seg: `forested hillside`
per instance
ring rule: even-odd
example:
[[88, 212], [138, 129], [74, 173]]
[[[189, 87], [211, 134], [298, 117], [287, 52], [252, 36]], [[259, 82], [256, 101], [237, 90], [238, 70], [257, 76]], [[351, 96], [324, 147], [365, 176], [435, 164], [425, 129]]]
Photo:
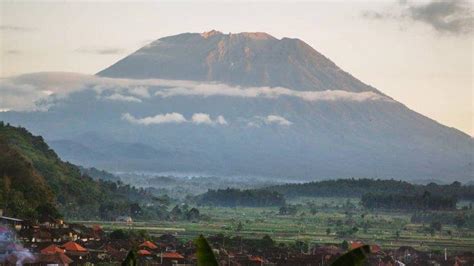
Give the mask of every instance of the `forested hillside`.
[[63, 215], [68, 218], [95, 218], [104, 216], [104, 212], [113, 213], [117, 215], [129, 215], [131, 205], [147, 201], [152, 198], [142, 190], [109, 181], [100, 180], [96, 181], [87, 175], [83, 174], [77, 166], [61, 160], [52, 149], [50, 149], [41, 136], [34, 136], [25, 129], [20, 127], [13, 127], [0, 121], [0, 206], [6, 215], [29, 219], [36, 219], [57, 218]]
[[426, 191], [434, 195], [441, 195], [447, 197], [455, 197], [459, 199], [474, 199], [474, 185], [464, 185], [458, 182], [454, 182], [448, 185], [440, 185], [433, 183], [425, 185], [419, 185], [413, 184], [403, 181], [394, 180], [368, 179], [338, 179], [336, 180], [329, 180], [314, 182], [294, 184], [288, 184], [273, 186], [265, 189], [279, 192], [289, 198], [296, 197], [360, 197], [367, 193], [384, 194], [422, 195]]

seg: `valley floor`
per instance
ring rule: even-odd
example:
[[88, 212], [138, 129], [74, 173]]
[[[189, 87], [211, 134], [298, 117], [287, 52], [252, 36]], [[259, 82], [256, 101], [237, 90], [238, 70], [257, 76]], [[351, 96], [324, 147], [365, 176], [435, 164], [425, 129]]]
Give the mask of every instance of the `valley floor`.
[[[405, 246], [409, 246], [421, 251], [439, 253], [444, 253], [444, 249], [456, 253], [474, 250], [474, 231], [467, 228], [459, 228], [453, 225], [443, 225], [441, 230], [433, 232], [429, 230], [430, 224], [411, 223], [411, 213], [363, 211], [357, 207], [358, 199], [324, 198], [312, 199], [318, 210], [312, 213], [302, 202], [308, 202], [304, 199], [292, 202], [301, 206], [295, 215], [280, 215], [277, 207], [258, 208], [244, 207], [229, 208], [223, 207], [199, 207], [201, 214], [208, 219], [194, 222], [180, 221], [135, 221], [130, 227], [122, 223], [97, 221], [75, 221], [86, 225], [99, 224], [107, 231], [132, 228], [138, 230], [145, 230], [152, 235], [160, 235], [166, 233], [170, 233], [183, 240], [191, 240], [200, 234], [209, 235], [222, 234], [229, 237], [240, 236], [247, 238], [260, 239], [267, 234], [278, 243], [293, 244], [299, 240], [307, 247], [330, 244], [340, 245], [344, 240], [351, 241], [361, 241], [365, 243], [378, 245], [383, 249], [393, 249]], [[353, 208], [349, 210], [345, 204], [353, 204]]]

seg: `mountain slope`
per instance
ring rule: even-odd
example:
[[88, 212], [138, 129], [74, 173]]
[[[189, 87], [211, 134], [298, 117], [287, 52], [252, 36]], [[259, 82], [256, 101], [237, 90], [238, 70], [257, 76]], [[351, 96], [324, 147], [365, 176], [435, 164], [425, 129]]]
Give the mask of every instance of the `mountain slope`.
[[286, 38], [279, 40], [265, 33], [251, 33], [223, 34], [217, 31], [212, 31], [201, 34], [195, 33], [186, 33], [159, 39], [133, 53], [111, 66], [98, 73], [99, 76], [111, 77], [144, 78], [156, 78], [180, 80], [215, 81], [236, 85], [247, 86], [259, 86], [282, 87], [298, 90], [343, 90], [356, 92], [377, 90], [364, 84], [339, 68], [335, 64], [301, 40]]
[[123, 203], [127, 204], [131, 198], [138, 200], [145, 197], [140, 195], [137, 191], [122, 188], [111, 182], [95, 181], [91, 178], [81, 174], [79, 168], [72, 164], [61, 161], [54, 151], [50, 149], [41, 136], [34, 136], [25, 129], [9, 126], [0, 121], [0, 204], [7, 215], [23, 218], [33, 219], [45, 214], [45, 208], [58, 208], [60, 212], [70, 218], [95, 218], [99, 216], [99, 209], [102, 204], [113, 201], [117, 204]]
[[[77, 163], [115, 171], [147, 171], [194, 175], [256, 176], [289, 180], [310, 180], [328, 178], [371, 177], [410, 180], [437, 179], [449, 182], [456, 180], [464, 181], [474, 179], [473, 158], [474, 142], [471, 137], [455, 129], [444, 126], [412, 110], [356, 79], [300, 40], [284, 38], [280, 40], [263, 33], [222, 34], [216, 31], [202, 34], [188, 33], [162, 38], [141, 49], [92, 77], [74, 75], [68, 79], [82, 84], [73, 89], [67, 88], [46, 100], [47, 111], [39, 112], [1, 112], [0, 118], [11, 123], [26, 126], [36, 134], [40, 134], [59, 151], [61, 156]], [[43, 73], [44, 79], [38, 79], [39, 74], [15, 78], [13, 84], [35, 86], [40, 90], [50, 90], [58, 86], [44, 86], [45, 81], [65, 79], [65, 74]]]

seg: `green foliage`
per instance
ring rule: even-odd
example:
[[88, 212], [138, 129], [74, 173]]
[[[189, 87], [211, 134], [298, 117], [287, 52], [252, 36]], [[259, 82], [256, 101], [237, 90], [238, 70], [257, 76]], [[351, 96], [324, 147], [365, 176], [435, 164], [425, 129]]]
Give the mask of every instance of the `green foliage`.
[[123, 240], [128, 239], [128, 235], [124, 230], [120, 229], [117, 229], [113, 231], [109, 234], [110, 239], [119, 240]]
[[474, 200], [474, 185], [462, 185], [458, 182], [454, 182], [449, 185], [439, 185], [432, 183], [425, 185], [419, 185], [411, 184], [405, 181], [373, 179], [364, 178], [362, 179], [352, 179], [327, 180], [315, 182], [279, 185], [265, 188], [265, 189], [279, 192], [288, 198], [303, 197], [356, 197], [360, 197], [365, 194], [369, 193], [384, 194], [393, 194], [416, 195], [423, 194], [426, 190], [433, 195], [441, 195], [447, 197], [456, 197], [460, 199]]
[[298, 210], [296, 206], [294, 205], [285, 205], [279, 208], [279, 214], [282, 215], [296, 215]]
[[361, 202], [364, 207], [371, 209], [375, 209], [379, 208], [384, 209], [413, 210], [452, 210], [456, 208], [457, 201], [456, 197], [440, 195], [433, 195], [429, 192], [425, 191], [425, 193], [412, 195], [404, 193], [394, 194], [376, 194], [372, 193], [364, 194], [361, 199]]
[[203, 235], [200, 235], [195, 241], [196, 249], [197, 265], [200, 266], [217, 266], [218, 264], [215, 256], [210, 246], [207, 241]]
[[370, 252], [370, 246], [366, 245], [357, 248], [349, 251], [338, 258], [330, 265], [333, 266], [360, 266], [364, 265], [364, 263], [367, 257]]
[[121, 265], [124, 266], [137, 266], [137, 254], [135, 250], [130, 250], [127, 255], [125, 259], [122, 263]]
[[0, 123], [0, 205], [7, 215], [29, 219], [38, 219], [59, 218], [61, 212], [66, 218], [85, 219], [103, 218], [110, 219], [118, 215], [129, 215], [130, 208], [123, 212], [123, 206], [129, 206], [133, 203], [145, 202], [150, 197], [145, 192], [126, 185], [102, 180], [95, 181], [91, 177], [82, 174], [78, 167], [70, 163], [61, 161], [54, 151], [50, 149], [41, 136], [34, 136], [25, 129], [20, 127], [15, 127]]

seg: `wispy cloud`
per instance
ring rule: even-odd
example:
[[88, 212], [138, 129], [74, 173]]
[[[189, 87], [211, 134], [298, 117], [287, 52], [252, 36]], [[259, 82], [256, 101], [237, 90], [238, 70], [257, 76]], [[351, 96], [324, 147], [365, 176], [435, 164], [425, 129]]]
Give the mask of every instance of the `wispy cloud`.
[[27, 27], [16, 25], [12, 25], [6, 24], [8, 25], [0, 25], [0, 31], [4, 31], [21, 32], [29, 32], [37, 30], [35, 28]]
[[117, 48], [112, 48], [108, 47], [110, 48], [79, 48], [75, 50], [76, 52], [83, 53], [91, 54], [106, 55], [111, 55], [122, 54], [126, 52], [126, 50], [125, 49]]
[[[67, 97], [70, 93], [86, 89], [95, 90], [99, 98], [109, 98], [109, 100], [120, 100], [132, 102], [140, 102], [152, 97], [182, 97], [189, 96], [206, 97], [219, 96], [249, 98], [264, 98], [275, 99], [279, 97], [295, 97], [305, 101], [313, 102], [320, 101], [354, 101], [358, 102], [369, 101], [393, 101], [385, 96], [371, 91], [361, 92], [352, 92], [341, 90], [311, 91], [298, 91], [280, 87], [243, 87], [214, 83], [204, 83], [193, 81], [150, 79], [130, 79], [108, 78], [74, 73], [58, 72], [45, 72], [28, 74], [8, 78], [0, 79], [0, 92], [2, 96], [3, 103], [0, 108], [7, 108], [13, 110], [24, 110], [33, 108], [36, 101], [50, 97], [59, 98]], [[15, 108], [8, 107], [9, 95], [17, 97], [14, 87], [24, 94], [23, 101], [25, 106], [20, 108], [22, 97], [16, 98], [11, 105]], [[45, 91], [51, 92], [47, 95], [43, 94]]]
[[417, 2], [399, 1], [395, 7], [385, 11], [366, 11], [362, 13], [363, 18], [382, 20], [386, 19], [409, 22], [415, 22], [422, 23], [431, 27], [437, 32], [459, 35], [472, 33], [474, 20], [472, 6], [469, 2], [462, 0], [446, 0], [444, 1], [434, 1], [421, 3]]
[[138, 98], [132, 96], [128, 96], [117, 93], [114, 93], [114, 94], [107, 96], [103, 97], [104, 99], [109, 100], [116, 101], [133, 102], [138, 102], [138, 103], [142, 102], [142, 100]]
[[141, 118], [137, 118], [129, 113], [122, 114], [122, 119], [131, 123], [136, 124], [145, 125], [145, 126], [158, 124], [171, 123], [192, 123], [198, 125], [226, 125], [228, 124], [224, 117], [220, 114], [214, 121], [209, 114], [203, 113], [194, 113], [190, 120], [186, 119], [183, 115], [179, 113], [173, 112], [174, 113], [159, 114], [152, 116], [145, 117]]
[[390, 100], [386, 97], [371, 91], [363, 92], [350, 92], [342, 90], [310, 91], [298, 91], [280, 87], [249, 87], [245, 88], [236, 86], [231, 86], [223, 84], [214, 84], [216, 83], [204, 84], [186, 84], [189, 86], [181, 86], [159, 90], [154, 95], [165, 97], [182, 96], [200, 96], [204, 97], [215, 96], [224, 96], [235, 97], [254, 98], [258, 97], [273, 98], [284, 96], [296, 97], [308, 101], [334, 101], [338, 100], [355, 101], [378, 100]]
[[289, 121], [283, 117], [275, 115], [270, 115], [264, 118], [265, 123], [270, 124], [275, 124], [283, 126], [288, 126], [292, 124], [293, 123]]
[[137, 118], [132, 115], [128, 113], [126, 113], [122, 115], [122, 119], [134, 124], [146, 125], [146, 126], [155, 124], [174, 123], [182, 123], [187, 122], [187, 121], [182, 114], [173, 112], [173, 113], [160, 114], [153, 116], [141, 118]]
[[292, 122], [281, 116], [277, 115], [269, 115], [267, 116], [254, 116], [247, 124], [248, 127], [260, 127], [263, 125], [272, 125], [285, 126], [289, 126], [293, 124]]

